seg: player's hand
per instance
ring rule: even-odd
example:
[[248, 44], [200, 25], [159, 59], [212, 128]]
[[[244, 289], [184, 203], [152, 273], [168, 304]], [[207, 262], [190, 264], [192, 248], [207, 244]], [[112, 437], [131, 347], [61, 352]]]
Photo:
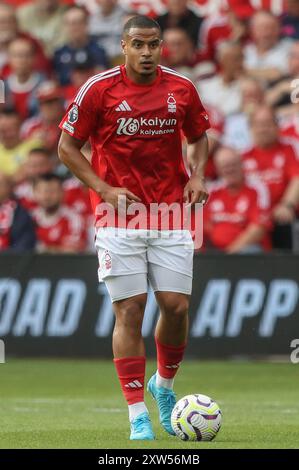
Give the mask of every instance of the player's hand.
[[208, 192], [205, 186], [204, 181], [201, 177], [195, 175], [190, 177], [190, 179], [186, 185], [184, 189], [183, 199], [185, 203], [193, 205], [196, 203], [200, 203], [204, 204], [207, 202], [208, 196], [209, 198]]
[[127, 207], [131, 204], [137, 202], [141, 202], [141, 199], [133, 193], [126, 188], [113, 187], [109, 186], [103, 192], [102, 190], [101, 196], [105, 202], [109, 203], [115, 208], [117, 208], [125, 202]]

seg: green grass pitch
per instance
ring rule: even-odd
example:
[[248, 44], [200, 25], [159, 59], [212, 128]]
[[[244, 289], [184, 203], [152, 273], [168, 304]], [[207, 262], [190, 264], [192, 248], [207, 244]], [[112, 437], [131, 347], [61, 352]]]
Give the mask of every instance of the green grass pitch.
[[[235, 362], [185, 361], [176, 379], [175, 388], [178, 398], [191, 393], [202, 393], [213, 397], [222, 409], [223, 417], [222, 428], [214, 441], [206, 443], [195, 442], [184, 442], [175, 437], [169, 436], [160, 428], [155, 404], [146, 391], [146, 402], [150, 411], [157, 440], [149, 442], [132, 442], [128, 440], [129, 430], [126, 404], [121, 395], [112, 361], [38, 360], [26, 360], [8, 359], [6, 364], [0, 364], [0, 448], [73, 448], [118, 449], [131, 448], [146, 449], [159, 448], [163, 449], [242, 448], [299, 448], [299, 432], [298, 365], [287, 364]], [[155, 371], [155, 364], [152, 360], [147, 366], [147, 378]]]

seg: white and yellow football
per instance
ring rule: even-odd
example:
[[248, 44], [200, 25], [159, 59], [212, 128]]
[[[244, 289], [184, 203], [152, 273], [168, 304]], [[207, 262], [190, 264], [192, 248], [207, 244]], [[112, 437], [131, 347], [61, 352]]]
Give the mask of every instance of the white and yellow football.
[[179, 438], [185, 441], [210, 441], [215, 438], [221, 426], [221, 421], [222, 417], [220, 409], [216, 402], [206, 395], [198, 394], [194, 394], [192, 395], [188, 395], [180, 399], [176, 404], [172, 412], [171, 419], [171, 423], [174, 431]]

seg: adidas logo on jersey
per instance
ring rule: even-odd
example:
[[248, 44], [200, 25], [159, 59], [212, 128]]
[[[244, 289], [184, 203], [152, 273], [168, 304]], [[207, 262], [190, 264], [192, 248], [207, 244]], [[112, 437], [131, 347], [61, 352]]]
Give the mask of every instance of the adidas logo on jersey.
[[132, 111], [131, 107], [129, 105], [126, 100], [123, 100], [120, 104], [115, 110], [118, 112], [123, 111]]
[[137, 380], [134, 381], [129, 383], [124, 386], [127, 388], [142, 388], [142, 384]]

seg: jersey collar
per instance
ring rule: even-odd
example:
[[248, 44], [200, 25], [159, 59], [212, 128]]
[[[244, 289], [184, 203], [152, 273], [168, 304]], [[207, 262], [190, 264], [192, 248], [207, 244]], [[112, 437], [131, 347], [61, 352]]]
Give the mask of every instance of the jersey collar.
[[138, 84], [132, 81], [127, 75], [125, 65], [122, 65], [121, 67], [121, 71], [123, 79], [127, 85], [128, 84], [130, 87], [145, 88], [150, 88], [159, 84], [161, 79], [162, 71], [160, 66], [157, 67], [157, 76], [155, 80], [150, 84]]

